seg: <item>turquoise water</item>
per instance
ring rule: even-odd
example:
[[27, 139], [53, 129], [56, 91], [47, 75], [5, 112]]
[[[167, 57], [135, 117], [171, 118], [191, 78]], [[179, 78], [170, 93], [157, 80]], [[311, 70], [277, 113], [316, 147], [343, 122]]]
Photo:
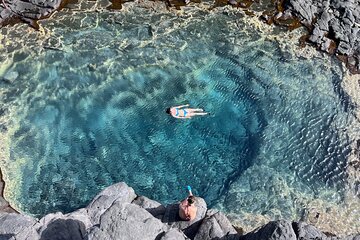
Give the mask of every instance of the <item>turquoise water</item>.
[[[144, 15], [141, 9], [131, 13], [77, 14], [74, 18], [86, 18], [84, 22], [70, 21], [65, 27], [61, 21], [44, 21], [43, 26], [52, 31], [42, 43], [46, 48], [39, 51], [35, 47], [24, 50], [14, 47], [11, 63], [5, 73], [16, 72], [19, 76], [11, 83], [2, 83], [2, 109], [11, 109], [12, 119], [8, 127], [14, 130], [10, 137], [10, 156], [3, 168], [13, 190], [11, 198], [24, 211], [37, 216], [56, 211], [68, 212], [86, 205], [102, 188], [123, 180], [134, 188], [137, 193], [169, 204], [186, 196], [185, 185], [191, 185], [195, 193], [205, 198], [209, 206], [219, 206], [225, 209], [251, 208], [249, 212], [260, 213], [266, 212], [268, 206], [246, 204], [232, 198], [234, 190], [243, 185], [249, 169], [258, 166], [263, 175], [257, 179], [261, 186], [262, 177], [269, 173], [268, 168], [288, 180], [291, 175], [297, 192], [305, 192], [317, 199], [322, 191], [332, 191], [325, 199], [340, 204], [347, 181], [346, 160], [350, 153], [350, 139], [344, 130], [353, 120], [352, 104], [340, 86], [342, 75], [339, 65], [330, 59], [307, 59], [294, 57], [289, 49], [281, 49], [278, 43], [265, 37], [250, 25], [237, 20], [243, 15], [198, 12], [190, 18], [163, 14]], [[167, 107], [186, 103], [203, 108], [211, 115], [188, 120], [173, 119], [164, 112]], [[275, 201], [281, 212], [273, 217], [299, 217], [302, 207], [294, 203], [290, 206]]]

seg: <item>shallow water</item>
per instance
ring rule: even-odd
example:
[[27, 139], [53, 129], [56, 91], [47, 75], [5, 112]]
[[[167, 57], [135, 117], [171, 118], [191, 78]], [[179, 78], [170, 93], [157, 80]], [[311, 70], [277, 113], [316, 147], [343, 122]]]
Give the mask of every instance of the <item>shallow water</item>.
[[[72, 20], [44, 21], [43, 25], [48, 31], [42, 43], [46, 48], [39, 51], [34, 48], [17, 49], [14, 42], [13, 51], [0, 53], [12, 60], [2, 75], [15, 71], [19, 75], [13, 83], [1, 82], [2, 98], [1, 108], [11, 112], [11, 121], [8, 125], [9, 133], [9, 158], [2, 164], [12, 191], [6, 194], [21, 210], [37, 216], [56, 211], [68, 212], [86, 205], [102, 188], [123, 180], [134, 188], [137, 193], [165, 203], [177, 201], [186, 195], [185, 185], [191, 185], [197, 195], [204, 197], [210, 207], [214, 206], [235, 214], [244, 211], [255, 214], [269, 215], [271, 219], [284, 217], [298, 220], [302, 215], [303, 203], [296, 203], [297, 194], [305, 194], [307, 199], [318, 199], [338, 205], [342, 204], [347, 183], [346, 165], [351, 142], [345, 128], [354, 123], [352, 103], [340, 87], [342, 75], [339, 65], [330, 59], [306, 59], [294, 57], [289, 49], [281, 49], [278, 43], [265, 37], [252, 26], [238, 19], [242, 17], [240, 13], [232, 14], [196, 12], [190, 17], [179, 17], [170, 13], [150, 14], [143, 9], [134, 9], [134, 12], [78, 14]], [[164, 112], [167, 107], [185, 103], [204, 108], [211, 115], [188, 120], [173, 119]], [[289, 196], [282, 194], [291, 188]]]

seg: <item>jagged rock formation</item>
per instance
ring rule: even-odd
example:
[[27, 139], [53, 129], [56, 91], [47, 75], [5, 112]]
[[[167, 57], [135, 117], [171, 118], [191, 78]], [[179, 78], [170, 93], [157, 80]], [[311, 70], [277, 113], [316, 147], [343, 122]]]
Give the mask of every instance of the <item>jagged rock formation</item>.
[[3, 197], [3, 193], [5, 185], [5, 183], [2, 178], [2, 174], [0, 169], [0, 212], [6, 212], [10, 213], [12, 212], [16, 212]]
[[328, 0], [288, 0], [286, 6], [295, 15], [300, 18], [301, 22], [310, 29], [310, 34], [309, 41], [317, 45], [319, 49], [338, 56], [340, 60], [344, 61], [352, 73], [360, 73], [360, 0], [336, 0], [332, 1]]
[[6, 24], [16, 21], [26, 21], [33, 24], [35, 20], [45, 18], [51, 15], [56, 9], [60, 8], [61, 4], [67, 2], [62, 0], [41, 1], [37, 0], [25, 0], [27, 1], [19, 0], [2, 0], [0, 7], [0, 27]]
[[[352, 73], [360, 73], [360, 0], [337, 0], [333, 1], [327, 0], [276, 0], [278, 13], [273, 18], [275, 22], [283, 22], [286, 26], [288, 21], [294, 15], [300, 19], [301, 23], [309, 28], [310, 34], [308, 40], [313, 43], [321, 50], [337, 56], [341, 60], [345, 63]], [[39, 28], [36, 20], [45, 18], [49, 16], [56, 10], [67, 4], [68, 0], [57, 0], [47, 1], [31, 0], [27, 1], [19, 0], [1, 0], [0, 9], [0, 27], [12, 22], [21, 21], [25, 21], [35, 28]], [[227, 4], [238, 6], [239, 2], [228, 0]], [[290, 28], [299, 26], [296, 21], [291, 21]], [[280, 6], [283, 1], [286, 11]], [[120, 7], [114, 9], [122, 9]], [[247, 2], [252, 3], [252, 1]]]
[[[201, 198], [197, 198], [198, 213], [196, 218], [191, 221], [182, 221], [178, 215], [178, 203], [164, 206], [157, 202], [142, 196], [137, 196], [132, 188], [123, 183], [118, 183], [107, 188], [97, 195], [87, 207], [68, 214], [57, 213], [49, 214], [38, 220], [24, 214], [0, 212], [0, 239], [33, 240], [62, 240], [121, 239], [128, 240], [137, 239], [183, 240], [187, 239], [204, 240], [228, 240], [289, 239], [327, 239], [331, 240], [340, 239], [334, 236], [329, 237], [312, 226], [302, 222], [298, 223], [282, 220], [272, 222], [245, 235], [238, 233], [223, 213], [213, 210], [208, 210], [205, 201]], [[350, 240], [360, 239], [360, 235], [344, 238]]]

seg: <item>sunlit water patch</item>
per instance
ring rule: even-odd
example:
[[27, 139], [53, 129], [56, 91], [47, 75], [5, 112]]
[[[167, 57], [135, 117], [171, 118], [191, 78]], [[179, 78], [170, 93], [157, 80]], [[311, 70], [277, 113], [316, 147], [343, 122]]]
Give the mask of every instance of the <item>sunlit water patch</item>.
[[[341, 204], [347, 184], [346, 164], [351, 141], [344, 130], [352, 121], [352, 104], [339, 86], [342, 75], [338, 66], [322, 59], [298, 59], [279, 47], [278, 43], [267, 39], [241, 20], [241, 14], [206, 13], [199, 11], [191, 17], [177, 17], [169, 13], [143, 14], [144, 9], [133, 9], [134, 12], [79, 14], [65, 28], [61, 22], [46, 21], [43, 26], [50, 31], [42, 43], [46, 49], [38, 52], [28, 49], [14, 49], [13, 61], [3, 74], [15, 73], [19, 75], [12, 83], [2, 81], [2, 109], [13, 109], [10, 142], [9, 157], [3, 165], [11, 190], [7, 195], [20, 210], [39, 216], [49, 212], [60, 211], [68, 212], [85, 205], [103, 188], [119, 181], [125, 181], [138, 193], [165, 203], [179, 200], [186, 194], [184, 186], [191, 185], [197, 195], [204, 197], [209, 205], [221, 208], [230, 213], [245, 212], [268, 215], [272, 218], [301, 218], [303, 205], [293, 200], [296, 194], [307, 194], [307, 198], [323, 200]], [[164, 112], [167, 107], [185, 103], [204, 108], [211, 115], [188, 120], [173, 119]], [[273, 190], [282, 183], [293, 190], [293, 195], [284, 198], [283, 190]], [[272, 185], [265, 188], [278, 175], [283, 176]]]

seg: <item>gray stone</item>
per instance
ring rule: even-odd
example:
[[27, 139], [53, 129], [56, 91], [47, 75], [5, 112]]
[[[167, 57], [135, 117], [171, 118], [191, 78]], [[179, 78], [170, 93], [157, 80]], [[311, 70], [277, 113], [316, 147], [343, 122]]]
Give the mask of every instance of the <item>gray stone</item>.
[[315, 27], [312, 34], [309, 39], [312, 42], [320, 44], [322, 41], [323, 37], [324, 37], [326, 32], [321, 30], [318, 26], [315, 26]]
[[351, 51], [351, 48], [349, 44], [343, 41], [341, 41], [338, 46], [338, 52], [342, 54], [350, 55]]
[[92, 201], [86, 208], [92, 224], [98, 224], [101, 215], [116, 201], [120, 201], [126, 203], [131, 203], [136, 197], [134, 190], [125, 183], [121, 182], [110, 186], [106, 188], [95, 197]]
[[330, 52], [330, 48], [332, 41], [332, 40], [325, 37], [324, 36], [323, 43], [321, 45], [321, 50], [329, 53]]
[[39, 19], [48, 15], [58, 9], [61, 3], [61, 0], [45, 1], [31, 0], [27, 2], [21, 1], [13, 1], [10, 6], [13, 11], [18, 15], [20, 15], [27, 18], [34, 19]]
[[228, 3], [231, 5], [237, 5], [237, 1], [235, 0], [228, 0]]
[[49, 15], [59, 8], [62, 1], [60, 0], [43, 1], [39, 0], [30, 0], [28, 1], [6, 1], [6, 8], [0, 8], [0, 26], [2, 26], [12, 18], [16, 17], [24, 20], [29, 21], [30, 18], [35, 20], [43, 18]]
[[[360, 19], [360, 2], [357, 0], [331, 0], [316, 1], [312, 0], [289, 0], [288, 4], [286, 4], [287, 10], [291, 10], [293, 15], [299, 17], [302, 23], [310, 28], [310, 30], [312, 25], [314, 28], [309, 38], [309, 40], [317, 45], [321, 50], [333, 53], [334, 51], [347, 57], [357, 59], [360, 55], [360, 54], [357, 50], [360, 45], [359, 37]], [[358, 62], [354, 65], [348, 65], [353, 73], [360, 73], [360, 63]], [[336, 49], [330, 48], [330, 52], [328, 47], [331, 42], [325, 38], [328, 38], [339, 44]]]
[[155, 217], [159, 219], [163, 219], [162, 218], [165, 213], [166, 207], [161, 204], [144, 196], [139, 196], [141, 197], [137, 197], [132, 203], [137, 205], [145, 209], [146, 210]]
[[345, 12], [343, 19], [344, 22], [350, 26], [348, 27], [352, 27], [355, 21], [355, 17], [353, 15], [351, 10], [350, 9], [346, 9]]
[[317, 23], [318, 24], [320, 29], [324, 31], [328, 31], [329, 30], [329, 26], [328, 24], [332, 18], [332, 16], [326, 11], [322, 13], [321, 17]]
[[205, 200], [199, 197], [196, 197], [197, 214], [194, 220], [190, 221], [185, 221], [179, 218], [179, 203], [175, 204], [167, 205], [165, 213], [162, 219], [162, 222], [166, 223], [172, 227], [173, 228], [177, 228], [184, 232], [185, 235], [191, 239], [195, 237], [196, 233], [204, 218], [206, 214], [207, 208], [207, 206]]
[[35, 226], [36, 230], [40, 235], [42, 240], [51, 239], [83, 239], [86, 233], [86, 229], [91, 226], [89, 223], [90, 221], [87, 215], [85, 209], [80, 209], [76, 211], [65, 215], [60, 212], [48, 214], [41, 218]]
[[360, 234], [355, 234], [351, 235], [341, 239], [342, 240], [360, 240]]
[[153, 217], [149, 212], [135, 204], [125, 203], [117, 200], [101, 217], [99, 225], [92, 228], [86, 239], [100, 239], [105, 240], [109, 239], [126, 240], [136, 240], [140, 239], [145, 240], [149, 239], [153, 240], [161, 234], [169, 229], [168, 227], [159, 220]]
[[81, 221], [70, 219], [55, 218], [44, 226], [43, 226], [39, 232], [40, 236], [41, 236], [41, 240], [61, 240], [65, 239], [72, 240], [82, 240], [86, 233], [85, 226]]
[[291, 222], [283, 220], [279, 220], [277, 221], [273, 221], [257, 229], [256, 230], [245, 235], [240, 239], [245, 240], [257, 240], [261, 239], [272, 240], [296, 240], [297, 238], [292, 226]]
[[69, 213], [65, 215], [64, 216], [65, 219], [70, 219], [77, 220], [83, 223], [85, 227], [85, 229], [90, 229], [88, 228], [92, 227], [92, 222], [91, 224], [90, 218], [88, 214], [88, 211], [84, 208], [82, 208], [70, 213]]
[[216, 213], [206, 217], [203, 221], [194, 239], [195, 240], [202, 240], [223, 239], [234, 240], [239, 239], [237, 232], [223, 213], [219, 212]]
[[311, 225], [309, 225], [303, 222], [298, 222], [300, 223], [293, 223], [293, 228], [295, 231], [298, 237], [298, 239], [326, 239], [327, 237], [326, 235]]
[[29, 216], [19, 214], [15, 213], [0, 213], [0, 234], [11, 234], [15, 235], [22, 231], [32, 228], [35, 225], [36, 221], [35, 219]]
[[186, 240], [188, 239], [183, 233], [176, 229], [172, 228], [168, 231], [162, 236], [160, 240]]

